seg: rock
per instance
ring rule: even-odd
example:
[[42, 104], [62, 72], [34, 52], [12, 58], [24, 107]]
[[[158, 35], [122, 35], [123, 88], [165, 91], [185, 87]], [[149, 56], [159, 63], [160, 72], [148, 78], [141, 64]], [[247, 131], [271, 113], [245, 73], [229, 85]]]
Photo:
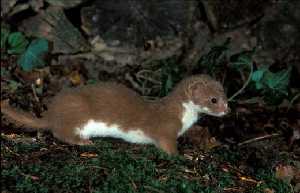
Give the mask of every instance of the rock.
[[77, 6], [82, 3], [88, 1], [86, 0], [46, 0], [46, 2], [47, 2], [53, 6], [56, 6], [66, 8], [71, 8]]
[[225, 1], [221, 0], [213, 0], [215, 1], [207, 0], [202, 0], [202, 3], [206, 12], [207, 18], [211, 25], [215, 30], [236, 28], [245, 24], [250, 23], [254, 21], [263, 16], [265, 8], [270, 4], [270, 0], [242, 0], [244, 1], [229, 0]]
[[190, 22], [190, 7], [194, 6], [189, 3], [195, 1], [173, 0], [163, 0], [159, 1], [155, 0], [122, 0], [106, 1], [103, 0], [99, 1], [95, 1], [93, 5], [85, 7], [81, 10], [82, 28], [89, 36], [95, 52], [106, 60], [129, 63], [149, 61], [168, 58], [179, 53], [183, 43], [182, 36]]
[[50, 7], [45, 10], [39, 12], [39, 14], [28, 19], [24, 20], [20, 28], [21, 31], [24, 31], [27, 36], [42, 37], [47, 39], [53, 43], [53, 48], [52, 53], [60, 53], [69, 54], [86, 51], [90, 48], [87, 42], [83, 37], [79, 31], [72, 25], [66, 17], [62, 9], [58, 7]]
[[10, 12], [17, 2], [17, 0], [1, 0], [1, 18], [3, 17]]
[[[257, 33], [258, 35], [258, 44], [260, 45], [258, 51], [261, 54], [258, 58], [258, 62], [264, 63], [267, 58], [273, 58], [274, 61], [278, 60], [284, 62], [291, 63], [288, 61], [299, 61], [300, 59], [299, 55], [300, 51], [300, 16], [299, 12], [300, 6], [300, 1], [292, 1], [293, 3], [289, 1], [279, 1], [267, 10], [266, 11], [267, 14], [259, 24]], [[266, 63], [270, 65], [270, 62]]]

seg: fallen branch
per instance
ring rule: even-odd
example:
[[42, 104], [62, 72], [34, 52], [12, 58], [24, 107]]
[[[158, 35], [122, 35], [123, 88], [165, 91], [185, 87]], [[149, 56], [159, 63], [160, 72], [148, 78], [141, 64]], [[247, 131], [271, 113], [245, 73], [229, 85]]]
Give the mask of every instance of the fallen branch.
[[258, 137], [247, 140], [238, 144], [238, 146], [240, 146], [251, 143], [261, 140], [270, 138], [282, 135], [278, 133], [273, 133], [275, 134], [271, 134]]

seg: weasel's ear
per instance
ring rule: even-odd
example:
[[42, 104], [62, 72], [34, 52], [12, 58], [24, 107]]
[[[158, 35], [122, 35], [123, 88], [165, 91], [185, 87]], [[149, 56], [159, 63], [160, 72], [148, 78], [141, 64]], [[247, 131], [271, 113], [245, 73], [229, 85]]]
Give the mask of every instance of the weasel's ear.
[[188, 86], [187, 91], [187, 93], [190, 99], [198, 99], [202, 97], [200, 96], [204, 93], [201, 93], [201, 89], [199, 89], [203, 86], [201, 82], [197, 81], [192, 83]]

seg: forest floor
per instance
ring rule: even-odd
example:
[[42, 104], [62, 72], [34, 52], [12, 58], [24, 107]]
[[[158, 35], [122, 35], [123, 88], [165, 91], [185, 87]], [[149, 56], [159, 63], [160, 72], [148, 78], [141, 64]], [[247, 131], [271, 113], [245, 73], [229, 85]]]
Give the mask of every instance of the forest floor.
[[[2, 128], [1, 143], [1, 159], [2, 175], [1, 182], [2, 192], [103, 192], [107, 193], [114, 192], [179, 192], [186, 193], [199, 192], [208, 193], [217, 192], [288, 193], [296, 192], [299, 187], [299, 163], [300, 149], [298, 143], [290, 147], [286, 136], [274, 132], [271, 122], [264, 126], [265, 134], [252, 133], [257, 125], [257, 119], [265, 119], [257, 113], [248, 115], [247, 123], [253, 126], [251, 135], [243, 133], [248, 136], [254, 136], [249, 140], [238, 143], [228, 140], [213, 148], [200, 148], [193, 136], [200, 137], [194, 132], [200, 132], [199, 128], [189, 132], [178, 140], [179, 156], [170, 156], [151, 145], [139, 145], [129, 144], [120, 140], [99, 138], [93, 140], [95, 144], [90, 146], [72, 146], [61, 143], [55, 139], [48, 133], [23, 133], [20, 128]], [[201, 125], [206, 125], [210, 127], [216, 126], [220, 123], [226, 125], [232, 123], [233, 116], [220, 120], [209, 117], [203, 117]], [[234, 124], [238, 127], [242, 118], [241, 114]], [[228, 137], [233, 134], [226, 131]], [[277, 112], [270, 117], [276, 117]], [[203, 137], [197, 140], [204, 140]], [[270, 113], [265, 110], [265, 114]], [[286, 122], [287, 117], [283, 118]]]

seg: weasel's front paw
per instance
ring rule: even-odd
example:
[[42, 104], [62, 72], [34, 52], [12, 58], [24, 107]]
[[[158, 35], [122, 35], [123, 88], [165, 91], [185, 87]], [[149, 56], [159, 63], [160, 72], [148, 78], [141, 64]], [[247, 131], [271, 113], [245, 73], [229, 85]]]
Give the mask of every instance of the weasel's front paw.
[[170, 155], [174, 155], [178, 154], [177, 147], [176, 143], [177, 143], [175, 139], [175, 141], [173, 140], [166, 140], [164, 139], [159, 142], [159, 147], [163, 150]]

